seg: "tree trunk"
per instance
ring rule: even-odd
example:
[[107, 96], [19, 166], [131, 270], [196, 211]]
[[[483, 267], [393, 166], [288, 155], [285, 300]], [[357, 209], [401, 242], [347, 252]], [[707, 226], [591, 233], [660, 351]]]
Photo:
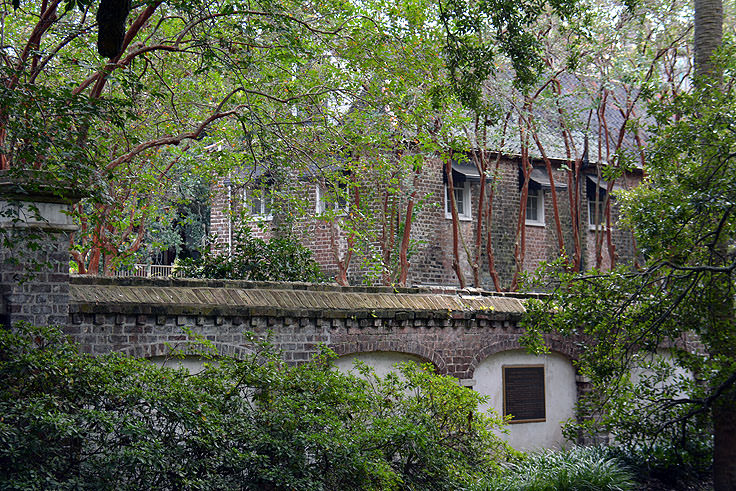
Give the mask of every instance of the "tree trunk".
[[722, 33], [723, 13], [722, 0], [695, 0], [695, 59], [696, 81], [701, 81], [706, 76], [720, 79], [719, 70], [713, 62], [712, 57], [715, 50], [721, 46], [722, 40]]
[[[736, 491], [736, 386], [731, 386], [715, 399], [711, 409], [714, 436], [713, 459], [713, 482], [715, 491]], [[733, 277], [729, 274], [722, 274], [721, 277], [711, 278], [706, 287], [710, 290], [707, 295], [709, 306], [711, 310], [709, 330], [703, 338], [710, 353], [721, 357], [726, 360], [736, 360], [736, 339], [734, 325], [734, 299]], [[718, 254], [723, 254], [727, 252], [728, 237], [724, 233], [715, 247]], [[727, 378], [734, 366], [730, 363], [720, 369], [727, 372], [722, 377]], [[729, 255], [720, 255], [725, 261]]]
[[403, 287], [406, 285], [410, 264], [408, 260], [408, 251], [410, 243], [411, 231], [413, 220], [414, 207], [421, 174], [421, 168], [414, 168], [413, 188], [408, 201], [405, 216], [402, 238], [399, 251], [400, 259], [400, 267], [398, 284]]
[[[736, 388], [731, 387], [716, 400], [712, 409], [714, 435], [713, 468], [714, 491], [736, 491]], [[695, 82], [703, 88], [709, 87], [709, 81], [714, 81], [709, 90], [721, 90], [718, 82], [722, 79], [720, 69], [714, 62], [712, 56], [715, 50], [720, 47], [722, 40], [723, 9], [721, 0], [695, 0]], [[736, 342], [733, 334], [734, 328], [733, 279], [729, 274], [725, 281], [713, 281], [711, 286], [715, 291], [710, 292], [710, 297], [713, 302], [714, 320], [710, 327], [718, 332], [710, 333], [709, 339], [726, 341], [712, 343], [708, 348], [713, 352], [730, 357], [736, 357]], [[728, 259], [728, 245], [732, 238], [723, 233], [715, 246], [716, 254]], [[705, 160], [702, 165], [710, 165]]]
[[728, 391], [721, 395], [720, 400], [716, 401], [712, 410], [714, 429], [713, 484], [716, 491], [736, 490], [736, 387], [731, 387]]
[[450, 156], [445, 163], [445, 170], [447, 177], [447, 196], [449, 199], [452, 216], [453, 255], [453, 261], [452, 266], [458, 279], [461, 290], [466, 288], [466, 281], [460, 265], [459, 252], [459, 217], [457, 211], [457, 207], [454, 195], [454, 183], [452, 173], [452, 156]]

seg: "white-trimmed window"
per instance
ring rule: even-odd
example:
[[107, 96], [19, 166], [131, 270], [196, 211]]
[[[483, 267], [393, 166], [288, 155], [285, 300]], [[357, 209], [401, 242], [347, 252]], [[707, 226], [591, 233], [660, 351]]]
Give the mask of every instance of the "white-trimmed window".
[[348, 196], [349, 197], [347, 186], [341, 185], [334, 186], [329, 183], [325, 185], [318, 184], [316, 187], [316, 206], [315, 211], [317, 215], [321, 215], [329, 211], [340, 215], [348, 212], [349, 206]]
[[[454, 195], [455, 203], [459, 219], [464, 220], [471, 220], [472, 218], [470, 191], [470, 184], [467, 180], [463, 182], [455, 182], [453, 191]], [[452, 216], [451, 202], [449, 192], [449, 185], [446, 183], [444, 187], [445, 191], [445, 217], [451, 220]]]
[[597, 200], [588, 200], [588, 224], [590, 230], [594, 230], [597, 228], [602, 229], [606, 228], [605, 201], [605, 197], [602, 197]]
[[544, 194], [542, 188], [534, 188], [530, 187], [528, 190], [526, 210], [526, 217], [525, 221], [526, 225], [541, 226], [545, 226], [544, 207]]
[[262, 181], [256, 186], [246, 189], [244, 194], [245, 202], [248, 207], [249, 212], [251, 216], [261, 219], [270, 220], [273, 218], [272, 211], [272, 187], [268, 181]]

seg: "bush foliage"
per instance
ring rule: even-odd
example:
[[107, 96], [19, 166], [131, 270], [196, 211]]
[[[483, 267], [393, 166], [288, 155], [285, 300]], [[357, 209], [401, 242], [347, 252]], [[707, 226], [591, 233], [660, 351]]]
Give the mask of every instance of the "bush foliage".
[[179, 263], [179, 270], [183, 276], [191, 278], [205, 278], [262, 281], [287, 281], [326, 282], [326, 276], [322, 273], [318, 264], [312, 257], [312, 252], [291, 236], [276, 236], [267, 241], [253, 235], [249, 227], [239, 227], [234, 230], [232, 254], [222, 249], [211, 237], [201, 252], [201, 257], [196, 259], [188, 258]]
[[[649, 489], [688, 490], [712, 489], [712, 439], [704, 442], [689, 442], [690, 449], [687, 453], [683, 452], [679, 445], [672, 445], [665, 441], [660, 444], [635, 447], [630, 445], [624, 446], [611, 446], [606, 449], [607, 453], [622, 462], [635, 473], [637, 480]], [[695, 445], [701, 445], [699, 449], [695, 449]]]
[[429, 370], [411, 363], [398, 367], [399, 373], [379, 379], [367, 366], [360, 367], [361, 377], [341, 374], [331, 366], [329, 351], [301, 366], [287, 366], [267, 344], [254, 344], [253, 353], [242, 359], [220, 357], [196, 376], [117, 354], [95, 357], [79, 354], [57, 329], [20, 327], [13, 332], [0, 330], [0, 477], [0, 488], [25, 489], [315, 489], [464, 489], [514, 453], [495, 435], [504, 423], [499, 417], [476, 412], [482, 397]]
[[598, 447], [574, 447], [568, 450], [560, 451], [547, 450], [530, 454], [517, 462], [507, 465], [504, 472], [491, 476], [479, 484], [475, 489], [487, 491], [553, 491], [566, 490], [589, 491], [619, 491], [635, 489], [636, 484], [633, 474], [617, 459], [611, 456], [606, 448]]

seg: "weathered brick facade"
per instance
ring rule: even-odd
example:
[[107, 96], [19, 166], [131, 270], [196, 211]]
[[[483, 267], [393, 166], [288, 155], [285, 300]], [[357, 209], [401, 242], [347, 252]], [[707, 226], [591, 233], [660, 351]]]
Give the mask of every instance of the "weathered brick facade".
[[[69, 292], [68, 278], [69, 238], [67, 234], [54, 232], [40, 234], [19, 230], [6, 230], [3, 239], [7, 239], [18, 245], [21, 251], [16, 248], [3, 247], [0, 251], [0, 280], [5, 311], [16, 321], [26, 321], [34, 325], [66, 324], [68, 316]], [[36, 264], [53, 264], [51, 268], [37, 270]], [[38, 249], [30, 250], [28, 243], [38, 244]]]
[[[452, 267], [452, 219], [445, 217], [445, 193], [444, 162], [436, 157], [424, 161], [416, 195], [425, 201], [412, 226], [412, 238], [417, 244], [411, 259], [407, 284], [458, 286], [458, 279]], [[489, 271], [488, 258], [484, 248], [486, 227], [492, 227], [492, 244], [495, 267], [499, 277], [501, 290], [507, 288], [516, 269], [515, 248], [522, 240], [518, 228], [522, 181], [518, 159], [502, 158], [494, 177], [487, 180], [487, 185], [493, 188], [493, 214], [490, 224], [485, 223], [480, 257], [481, 287], [495, 289]], [[330, 236], [330, 224], [314, 216], [316, 195], [314, 182], [301, 181], [298, 187], [306, 204], [307, 215], [296, 221], [295, 230], [302, 243], [313, 251], [315, 259], [320, 263], [327, 274], [334, 275], [337, 271]], [[552, 261], [560, 256], [550, 188], [543, 187], [543, 225], [524, 225], [525, 245], [522, 270], [531, 271], [538, 267], [542, 261]], [[249, 217], [242, 209], [242, 189], [231, 190], [232, 206], [228, 200], [228, 187], [220, 183], [215, 188], [211, 219], [211, 229], [222, 243], [227, 243], [231, 228]], [[472, 285], [472, 269], [466, 250], [473, 256], [478, 222], [479, 182], [471, 182], [470, 187], [471, 218], [458, 221], [462, 239], [459, 247], [461, 266], [468, 285]], [[581, 252], [583, 269], [589, 269], [596, 264], [595, 231], [589, 227], [587, 181], [583, 175], [577, 192], [580, 204], [579, 216]], [[574, 250], [573, 227], [566, 173], [557, 168], [554, 172], [563, 242], [568, 253]], [[634, 250], [631, 232], [613, 227], [611, 234], [611, 243], [617, 262], [628, 260], [633, 256]], [[353, 284], [364, 282], [378, 284], [378, 278], [367, 278], [364, 260], [365, 254], [358, 251], [352, 261], [348, 276]], [[610, 267], [608, 240], [602, 240], [602, 268]], [[253, 228], [260, 234], [268, 236], [271, 222], [260, 222], [260, 226]], [[337, 247], [342, 251], [346, 249], [345, 236], [338, 233]], [[636, 184], [640, 178], [630, 174], [626, 179], [627, 187]], [[613, 218], [615, 223], [616, 212], [614, 205]], [[233, 207], [233, 219], [228, 211]]]

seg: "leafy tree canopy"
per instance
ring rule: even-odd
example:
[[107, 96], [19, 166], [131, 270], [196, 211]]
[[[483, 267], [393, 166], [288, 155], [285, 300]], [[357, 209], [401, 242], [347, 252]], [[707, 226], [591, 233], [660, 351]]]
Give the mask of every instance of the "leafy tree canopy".
[[672, 104], [654, 104], [651, 111], [658, 123], [649, 156], [646, 180], [639, 188], [619, 194], [626, 223], [634, 230], [642, 255], [640, 268], [620, 268], [606, 275], [593, 271], [581, 276], [562, 271], [552, 284], [553, 294], [547, 299], [529, 302], [528, 343], [542, 350], [540, 333], [552, 330], [582, 336], [579, 369], [591, 380], [594, 390], [581, 404], [595, 419], [571, 429], [610, 433], [619, 445], [654, 446], [664, 440], [684, 456], [702, 456], [720, 430], [711, 428], [714, 413], [736, 414], [736, 361], [735, 357], [736, 331], [730, 312], [734, 296], [733, 272], [736, 267], [734, 252], [736, 187], [736, 139], [735, 126], [736, 102], [733, 46], [724, 46], [720, 61], [724, 67], [722, 85], [702, 84], [691, 93], [679, 95]]

